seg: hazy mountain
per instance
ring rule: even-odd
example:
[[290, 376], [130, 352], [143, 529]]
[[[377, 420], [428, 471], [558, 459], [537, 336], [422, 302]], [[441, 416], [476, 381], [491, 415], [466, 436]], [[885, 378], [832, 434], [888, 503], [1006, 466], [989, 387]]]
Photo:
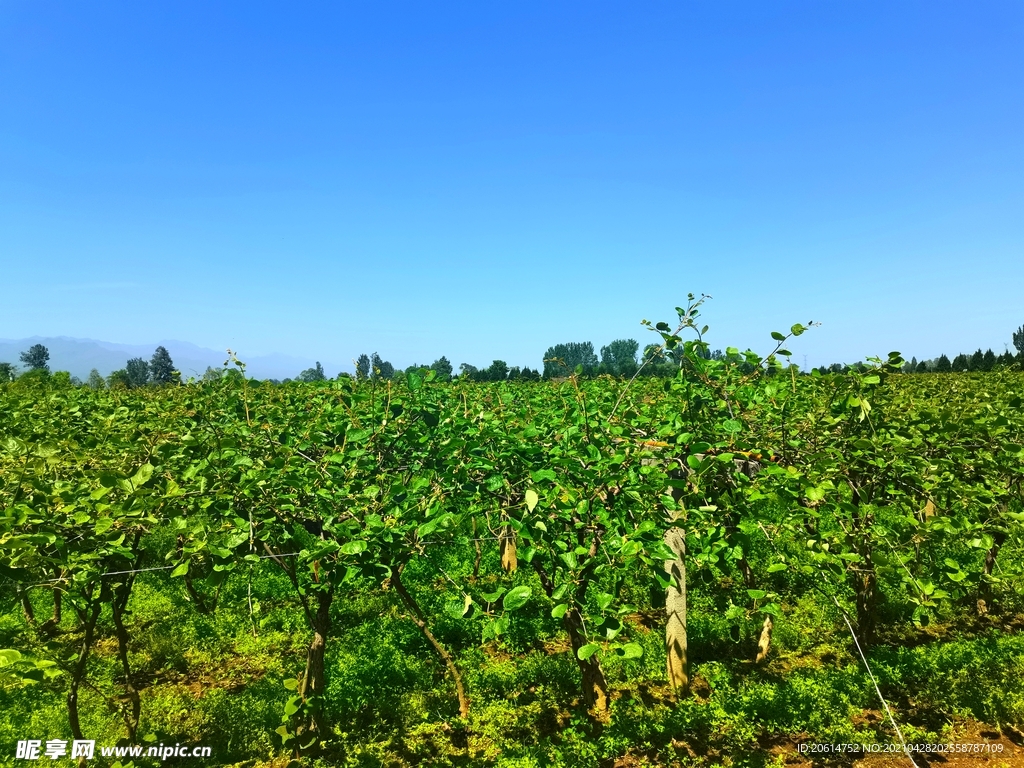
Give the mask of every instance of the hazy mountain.
[[[181, 371], [183, 378], [200, 377], [209, 365], [220, 369], [227, 358], [226, 352], [203, 348], [187, 342], [172, 340], [165, 340], [143, 345], [131, 345], [62, 336], [58, 337], [34, 337], [16, 340], [0, 339], [0, 362], [9, 362], [21, 366], [19, 358], [21, 352], [38, 343], [47, 347], [50, 353], [49, 367], [53, 371], [67, 371], [84, 381], [94, 367], [104, 376], [124, 366], [129, 358], [140, 357], [149, 360], [157, 346], [166, 346], [177, 369]], [[257, 379], [272, 378], [279, 379], [294, 378], [302, 371], [315, 365], [315, 360], [279, 354], [248, 356], [239, 351], [239, 358], [247, 364], [246, 374]], [[335, 376], [339, 371], [352, 369], [352, 365], [321, 361], [328, 376]]]

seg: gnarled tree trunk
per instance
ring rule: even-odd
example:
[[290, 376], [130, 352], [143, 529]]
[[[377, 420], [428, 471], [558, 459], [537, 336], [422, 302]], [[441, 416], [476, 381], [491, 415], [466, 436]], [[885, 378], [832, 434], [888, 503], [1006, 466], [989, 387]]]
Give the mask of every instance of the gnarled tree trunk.
[[877, 590], [877, 575], [873, 564], [870, 532], [874, 517], [863, 503], [859, 486], [855, 478], [848, 478], [847, 482], [851, 490], [851, 499], [854, 511], [851, 517], [854, 549], [861, 559], [851, 571], [856, 601], [857, 625], [861, 643], [869, 646], [874, 643], [876, 630]]
[[393, 569], [392, 583], [402, 600], [413, 613], [413, 621], [444, 663], [454, 681], [458, 700], [460, 717], [469, 718], [469, 704], [462, 677], [450, 653], [431, 632], [426, 620], [426, 616], [417, 602], [404, 585], [401, 579], [401, 574], [405, 567], [404, 563]]
[[[301, 686], [298, 692], [304, 701], [317, 697], [322, 697], [325, 691], [325, 664], [326, 642], [331, 627], [330, 610], [334, 594], [333, 584], [323, 589], [317, 590], [314, 594], [316, 601], [316, 611], [310, 615], [313, 636], [307, 651], [307, 660]], [[310, 732], [322, 739], [327, 727], [321, 707], [318, 702], [313, 707], [307, 722], [298, 729], [299, 734]]]
[[73, 667], [67, 699], [69, 722], [74, 739], [81, 740], [85, 739], [81, 727], [79, 713], [78, 694], [81, 683], [85, 680], [88, 660], [92, 647], [95, 635], [95, 629], [102, 605], [100, 601], [90, 596], [87, 600], [85, 607], [77, 611], [83, 627], [83, 635], [78, 656]]
[[977, 612], [979, 616], [986, 614], [991, 606], [993, 597], [992, 586], [988, 579], [992, 576], [999, 552], [1007, 537], [1006, 530], [995, 530], [993, 534], [993, 543], [986, 553], [983, 574], [979, 587], [979, 597], [977, 603]]
[[141, 711], [141, 700], [139, 692], [134, 683], [133, 676], [128, 656], [129, 634], [124, 623], [124, 619], [135, 575], [131, 574], [120, 584], [115, 589], [111, 600], [112, 614], [118, 646], [118, 658], [120, 662], [125, 680], [125, 689], [129, 702], [129, 708], [123, 712], [123, 715], [129, 741], [135, 744]]
[[608, 702], [608, 685], [596, 654], [584, 660], [579, 658], [578, 650], [587, 644], [581, 613], [575, 608], [570, 608], [563, 617], [563, 625], [569, 636], [574, 658], [581, 672], [583, 700], [588, 711], [594, 719], [600, 722], [607, 722], [609, 713]]

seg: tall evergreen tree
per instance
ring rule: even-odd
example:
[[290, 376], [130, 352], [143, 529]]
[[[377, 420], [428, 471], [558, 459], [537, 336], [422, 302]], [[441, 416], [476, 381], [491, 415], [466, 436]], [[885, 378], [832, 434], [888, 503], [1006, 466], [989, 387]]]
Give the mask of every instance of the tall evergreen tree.
[[994, 353], [990, 348], [984, 354], [980, 370], [987, 372], [994, 370], [996, 365], [996, 357]]
[[965, 354], [960, 353], [952, 360], [951, 368], [953, 372], [964, 372], [969, 370], [970, 362], [969, 357]]
[[984, 358], [984, 354], [980, 348], [968, 358], [968, 371], [979, 371], [983, 370]]
[[175, 383], [179, 383], [179, 377], [176, 373], [173, 362], [167, 348], [158, 345], [152, 357], [149, 365], [151, 378], [154, 384], [162, 385]]
[[1020, 355], [1024, 355], [1024, 326], [1022, 326], [1012, 333], [1012, 343]]
[[948, 373], [953, 371], [952, 363], [948, 357], [944, 354], [941, 354], [935, 364], [934, 371], [941, 373]]
[[359, 355], [356, 361], [356, 376], [357, 380], [365, 380], [370, 377], [371, 367], [370, 358], [364, 353]]
[[13, 381], [17, 376], [16, 366], [10, 363], [4, 362], [0, 362], [0, 383]]
[[923, 360], [916, 364], [914, 368], [914, 372], [919, 373], [924, 373], [928, 372], [928, 364]]
[[444, 356], [433, 362], [430, 367], [432, 370], [436, 372], [437, 379], [444, 381], [448, 381], [451, 379], [453, 371], [452, 365], [448, 359]]
[[97, 369], [93, 368], [90, 373], [87, 382], [87, 386], [94, 390], [100, 390], [106, 388], [106, 383], [104, 379]]
[[150, 373], [149, 364], [142, 358], [134, 358], [127, 361], [125, 369], [129, 387], [136, 388], [145, 386], [150, 381]]
[[20, 361], [31, 370], [42, 370], [49, 371], [48, 361], [50, 356], [47, 348], [41, 344], [36, 344], [20, 354]]

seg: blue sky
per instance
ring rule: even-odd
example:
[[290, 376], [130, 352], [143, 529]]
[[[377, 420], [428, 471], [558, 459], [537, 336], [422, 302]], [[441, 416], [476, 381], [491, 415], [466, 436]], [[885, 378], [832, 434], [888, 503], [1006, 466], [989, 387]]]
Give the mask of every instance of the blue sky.
[[400, 367], [446, 355], [453, 363], [539, 365], [545, 348], [561, 341], [654, 340], [640, 319], [671, 320], [688, 292], [712, 294], [705, 313], [711, 346], [769, 349], [771, 331], [813, 319], [823, 324], [792, 345], [796, 363], [820, 364], [900, 350], [920, 358], [990, 347], [1001, 352], [1024, 315], [1024, 4], [1015, 2], [329, 3], [82, 3], [5, 0], [0, 12], [0, 338], [65, 335], [136, 344], [171, 338], [253, 354], [276, 351], [340, 362], [374, 350]]

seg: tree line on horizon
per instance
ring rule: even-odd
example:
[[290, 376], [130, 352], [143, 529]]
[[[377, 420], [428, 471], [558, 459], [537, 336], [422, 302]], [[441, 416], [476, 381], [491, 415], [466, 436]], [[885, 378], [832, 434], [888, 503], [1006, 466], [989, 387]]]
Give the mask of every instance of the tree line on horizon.
[[[57, 371], [51, 375], [56, 379], [66, 379], [67, 383], [78, 386], [85, 385], [95, 389], [110, 387], [135, 388], [150, 385], [168, 385], [181, 383], [180, 373], [176, 370], [168, 350], [163, 346], [158, 346], [149, 361], [140, 357], [128, 359], [124, 368], [114, 371], [105, 378], [94, 367], [85, 382], [65, 371]], [[36, 344], [20, 354], [20, 361], [27, 369], [21, 376], [51, 377], [49, 365], [50, 352], [43, 344]], [[16, 366], [7, 362], [0, 362], [0, 382], [11, 381], [19, 376]]]
[[[567, 342], [551, 346], [544, 353], [542, 369], [513, 366], [498, 358], [484, 368], [461, 362], [457, 375], [449, 359], [443, 355], [428, 366], [412, 364], [404, 372], [433, 371], [438, 381], [461, 379], [480, 382], [552, 380], [576, 374], [588, 377], [607, 375], [624, 378], [636, 376], [668, 377], [674, 375], [682, 362], [676, 350], [666, 350], [655, 344], [646, 345], [641, 356], [639, 343], [634, 339], [618, 339], [601, 348], [599, 357], [591, 342]], [[84, 385], [95, 389], [174, 385], [183, 383], [167, 349], [159, 345], [149, 361], [139, 357], [129, 359], [123, 367], [104, 377], [94, 367], [85, 382], [66, 372], [58, 371], [51, 376], [77, 386]], [[1011, 334], [1016, 356], [1008, 350], [998, 356], [990, 349], [984, 352], [980, 348], [971, 354], [960, 353], [951, 359], [946, 355], [919, 361], [914, 357], [903, 366], [903, 373], [989, 372], [998, 369], [1024, 369], [1024, 325]], [[374, 352], [371, 356], [364, 353], [354, 360], [356, 380], [386, 381], [396, 377], [397, 368]], [[20, 354], [20, 361], [27, 369], [20, 376], [50, 376], [48, 348], [41, 344], [36, 344]], [[320, 361], [315, 366], [299, 373], [295, 379], [265, 379], [272, 384], [325, 381], [329, 378]], [[242, 374], [234, 369], [208, 367], [199, 381], [210, 382]], [[840, 373], [861, 367], [864, 363], [834, 364], [813, 369], [821, 374]], [[19, 377], [17, 365], [0, 361], [0, 384]], [[739, 355], [707, 350], [707, 359], [733, 360], [741, 366], [747, 365]], [[337, 378], [353, 378], [352, 374], [341, 372]]]

